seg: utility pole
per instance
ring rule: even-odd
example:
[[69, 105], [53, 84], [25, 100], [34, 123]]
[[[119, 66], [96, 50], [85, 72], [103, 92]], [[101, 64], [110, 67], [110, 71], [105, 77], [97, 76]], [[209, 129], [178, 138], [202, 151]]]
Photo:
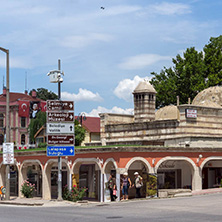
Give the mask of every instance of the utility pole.
[[[10, 132], [9, 115], [9, 50], [4, 48], [0, 47], [0, 50], [6, 53], [6, 142], [10, 142]], [[10, 164], [6, 164], [6, 190], [5, 199], [8, 200], [10, 199]]]
[[[63, 201], [62, 194], [62, 157], [60, 156], [58, 156], [58, 196], [57, 200], [61, 201], [62, 199]], [[58, 100], [61, 100], [61, 84], [60, 80], [61, 74], [60, 75], [61, 70], [60, 59], [58, 61], [58, 72], [59, 70], [58, 75]]]

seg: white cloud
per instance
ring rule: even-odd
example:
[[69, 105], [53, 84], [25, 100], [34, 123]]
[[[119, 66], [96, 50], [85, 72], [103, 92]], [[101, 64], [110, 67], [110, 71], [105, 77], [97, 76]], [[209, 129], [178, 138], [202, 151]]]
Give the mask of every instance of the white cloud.
[[156, 4], [151, 6], [151, 11], [154, 13], [162, 15], [176, 15], [187, 14], [192, 12], [189, 5], [180, 3], [173, 3], [163, 2], [160, 4]]
[[64, 38], [61, 42], [61, 45], [66, 47], [79, 48], [87, 46], [91, 44], [96, 41], [105, 42], [109, 42], [113, 40], [113, 37], [110, 35], [98, 33], [92, 33], [87, 36], [86, 35], [82, 35], [68, 36]]
[[73, 94], [68, 92], [62, 92], [61, 95], [62, 99], [65, 100], [72, 100], [76, 102], [79, 101], [94, 101], [99, 102], [103, 100], [101, 96], [100, 97], [99, 93], [94, 93], [86, 89], [84, 89], [80, 88], [78, 94], [74, 94], [73, 92]]
[[141, 69], [153, 64], [160, 61], [167, 60], [171, 60], [171, 57], [169, 56], [163, 56], [155, 54], [141, 54], [132, 57], [126, 58], [124, 62], [118, 65], [121, 69], [132, 70]]
[[119, 82], [118, 86], [115, 88], [114, 93], [118, 98], [123, 99], [128, 102], [132, 101], [132, 93], [138, 84], [145, 79], [150, 80], [148, 77], [143, 77], [135, 76], [133, 80], [129, 79], [125, 79]]
[[119, 107], [115, 106], [111, 109], [108, 109], [104, 107], [98, 106], [97, 109], [93, 109], [90, 113], [86, 113], [87, 116], [93, 116], [98, 117], [99, 115], [99, 113], [111, 113], [124, 114], [128, 114], [133, 115], [133, 111], [135, 111], [131, 108], [127, 109], [123, 109]]

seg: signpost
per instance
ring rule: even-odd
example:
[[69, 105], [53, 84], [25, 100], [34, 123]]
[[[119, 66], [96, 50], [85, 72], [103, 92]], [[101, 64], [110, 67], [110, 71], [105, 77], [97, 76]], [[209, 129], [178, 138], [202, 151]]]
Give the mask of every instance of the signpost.
[[[14, 143], [3, 143], [3, 164], [14, 164]], [[10, 179], [10, 174], [9, 177]]]
[[47, 144], [48, 142], [47, 151], [47, 156], [54, 157], [58, 157], [58, 200], [62, 199], [61, 195], [62, 173], [61, 174], [62, 168], [61, 157], [66, 156], [75, 156], [74, 141], [74, 102], [72, 101], [50, 100], [48, 100], [47, 103]]

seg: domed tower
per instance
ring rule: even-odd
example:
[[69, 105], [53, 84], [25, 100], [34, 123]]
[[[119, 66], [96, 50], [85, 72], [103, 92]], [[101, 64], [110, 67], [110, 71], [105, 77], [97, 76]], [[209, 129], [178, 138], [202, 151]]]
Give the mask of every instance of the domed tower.
[[157, 93], [153, 87], [148, 81], [144, 80], [145, 81], [140, 82], [133, 92], [134, 98], [134, 116], [135, 122], [144, 122], [151, 121], [155, 120], [155, 109], [156, 97], [156, 93]]

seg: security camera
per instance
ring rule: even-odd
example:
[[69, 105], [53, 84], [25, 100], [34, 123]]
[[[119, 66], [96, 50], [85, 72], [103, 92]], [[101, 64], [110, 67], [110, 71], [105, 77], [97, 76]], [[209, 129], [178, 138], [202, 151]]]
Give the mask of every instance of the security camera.
[[199, 160], [200, 159], [203, 157], [201, 153], [199, 156]]
[[63, 78], [60, 78], [59, 81], [62, 82], [63, 82]]

